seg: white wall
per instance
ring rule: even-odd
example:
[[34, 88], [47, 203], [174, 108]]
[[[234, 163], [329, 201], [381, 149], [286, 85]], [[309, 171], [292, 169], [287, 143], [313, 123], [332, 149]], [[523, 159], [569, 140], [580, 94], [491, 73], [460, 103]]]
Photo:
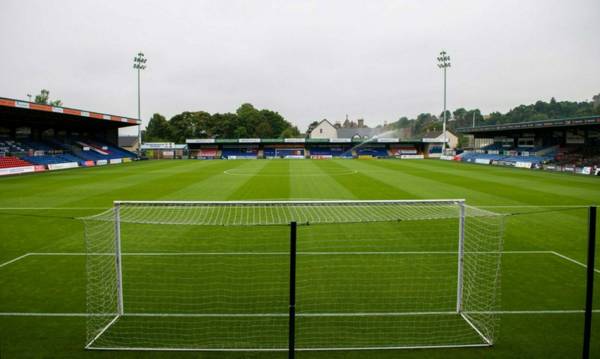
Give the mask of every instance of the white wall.
[[337, 130], [330, 123], [326, 121], [323, 121], [313, 129], [310, 135], [310, 138], [337, 138]]
[[[458, 145], [458, 137], [448, 131], [446, 131], [446, 139], [448, 143], [448, 148], [453, 149], [455, 149]], [[439, 134], [441, 135], [434, 139], [429, 139], [428, 143], [429, 142], [433, 142], [442, 143], [444, 139], [444, 138], [443, 134]]]

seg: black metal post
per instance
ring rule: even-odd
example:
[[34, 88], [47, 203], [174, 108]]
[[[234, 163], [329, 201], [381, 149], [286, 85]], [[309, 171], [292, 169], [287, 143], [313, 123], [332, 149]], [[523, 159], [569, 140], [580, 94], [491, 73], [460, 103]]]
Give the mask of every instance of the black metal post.
[[295, 359], [295, 323], [296, 281], [296, 254], [297, 222], [290, 222], [290, 270], [289, 293], [289, 336], [288, 343], [289, 359]]
[[585, 317], [584, 330], [583, 357], [585, 359], [590, 359], [590, 346], [591, 332], [592, 316], [593, 294], [595, 260], [596, 224], [597, 219], [596, 214], [597, 206], [591, 206], [589, 209], [588, 232], [588, 247], [587, 270], [586, 295]]

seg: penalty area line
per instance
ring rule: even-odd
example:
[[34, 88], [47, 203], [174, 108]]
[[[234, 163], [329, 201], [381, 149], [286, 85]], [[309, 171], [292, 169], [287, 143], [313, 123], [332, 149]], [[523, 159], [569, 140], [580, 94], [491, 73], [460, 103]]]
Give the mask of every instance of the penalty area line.
[[[552, 254], [557, 256], [565, 260], [580, 266], [584, 268], [587, 268], [587, 265], [572, 258], [565, 255], [559, 253], [555, 251], [551, 251]], [[600, 270], [595, 268], [594, 269], [594, 270], [596, 273], [600, 273]]]
[[[288, 256], [290, 252], [132, 252], [128, 253], [122, 253], [123, 256], [208, 256], [212, 255], [219, 256], [250, 256], [254, 255], [259, 256], [276, 255]], [[454, 255], [456, 251], [397, 251], [383, 252], [365, 251], [345, 252], [339, 251], [337, 252], [298, 252], [297, 255], [336, 255], [340, 256], [345, 255], [437, 255]], [[79, 252], [30, 252], [0, 264], [0, 268], [16, 262], [30, 256], [113, 256], [115, 253], [99, 253], [95, 252], [91, 253]], [[577, 264], [585, 267], [585, 265], [570, 258], [551, 251], [506, 251], [500, 252], [484, 251], [478, 252], [466, 252], [464, 253], [483, 254], [553, 254]]]
[[[250, 256], [255, 255], [279, 255], [290, 256], [288, 251], [280, 252], [122, 252], [121, 255], [126, 256], [208, 256], [212, 255], [225, 256], [246, 255]], [[297, 255], [416, 255], [421, 254], [425, 255], [432, 254], [446, 254], [453, 255], [457, 253], [456, 251], [321, 251], [298, 251]], [[93, 252], [89, 253], [81, 252], [31, 252], [26, 255], [37, 256], [84, 256], [88, 255], [93, 256], [114, 256], [114, 253], [107, 253]], [[466, 251], [465, 254], [554, 254], [553, 251], [504, 251], [500, 252], [490, 251]]]
[[0, 207], [0, 211], [3, 210], [24, 210], [28, 211], [39, 210], [106, 210], [111, 208], [113, 207]]
[[27, 253], [25, 254], [8, 261], [1, 264], [0, 263], [0, 268], [12, 263], [16, 262], [22, 259], [31, 255], [33, 254], [31, 253]]
[[[187, 317], [191, 318], [196, 317], [288, 317], [289, 313], [258, 313], [254, 314], [248, 313], [210, 313], [202, 314], [154, 313], [126, 313], [121, 317]], [[443, 315], [455, 315], [456, 311], [447, 311], [445, 312], [404, 312], [344, 313], [297, 313], [296, 316], [301, 317], [346, 317], [399, 316]], [[112, 317], [116, 315], [115, 313], [90, 313], [76, 312], [68, 313], [64, 312], [60, 313], [34, 312], [0, 312], [0, 317]], [[584, 310], [572, 309], [574, 310], [508, 310], [486, 311], [472, 311], [464, 312], [467, 314], [483, 314], [506, 315], [534, 315], [557, 314], [584, 314]], [[594, 309], [593, 313], [600, 313], [600, 309]]]

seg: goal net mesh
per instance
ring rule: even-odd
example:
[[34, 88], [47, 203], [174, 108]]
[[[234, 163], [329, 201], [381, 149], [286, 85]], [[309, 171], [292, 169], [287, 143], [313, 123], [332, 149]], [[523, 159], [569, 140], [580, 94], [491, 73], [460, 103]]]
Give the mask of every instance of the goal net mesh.
[[493, 344], [497, 323], [494, 312], [498, 305], [503, 223], [503, 216], [456, 201], [434, 201], [230, 202], [120, 202], [112, 209], [95, 216], [84, 218], [87, 253], [87, 349], [211, 350], [288, 350], [290, 267], [290, 222], [297, 221], [296, 317], [295, 334], [296, 350], [337, 350], [475, 346]]

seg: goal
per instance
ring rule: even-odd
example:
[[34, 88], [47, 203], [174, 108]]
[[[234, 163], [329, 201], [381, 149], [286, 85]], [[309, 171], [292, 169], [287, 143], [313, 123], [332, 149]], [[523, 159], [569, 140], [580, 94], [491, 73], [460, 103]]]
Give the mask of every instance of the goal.
[[87, 349], [241, 351], [359, 350], [491, 346], [496, 332], [503, 229], [503, 215], [466, 205], [463, 200], [397, 200], [341, 201], [285, 201], [191, 202], [116, 201], [113, 208], [95, 216], [84, 218], [87, 255]]

